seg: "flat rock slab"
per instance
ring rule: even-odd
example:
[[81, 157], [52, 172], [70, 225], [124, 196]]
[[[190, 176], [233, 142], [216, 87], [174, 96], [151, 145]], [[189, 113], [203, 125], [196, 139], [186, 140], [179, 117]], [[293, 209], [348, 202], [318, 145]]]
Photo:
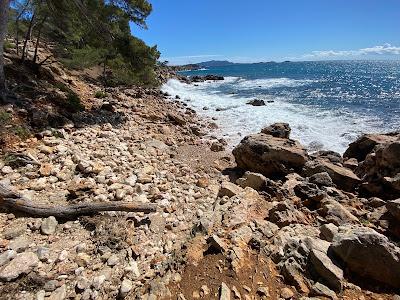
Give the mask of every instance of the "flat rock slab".
[[39, 260], [36, 254], [32, 252], [24, 252], [26, 253], [19, 254], [9, 263], [2, 269], [0, 271], [0, 279], [6, 281], [10, 281], [18, 278], [21, 274], [25, 274], [30, 272], [34, 266], [38, 264]]

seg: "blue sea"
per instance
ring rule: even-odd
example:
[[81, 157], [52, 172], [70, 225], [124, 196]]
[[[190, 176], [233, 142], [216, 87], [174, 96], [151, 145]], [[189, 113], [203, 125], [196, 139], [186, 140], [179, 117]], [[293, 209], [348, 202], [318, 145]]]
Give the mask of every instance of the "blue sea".
[[[259, 132], [261, 128], [275, 122], [288, 122], [292, 129], [292, 138], [297, 139], [311, 151], [322, 150], [332, 150], [343, 153], [349, 144], [363, 133], [374, 133], [400, 130], [400, 61], [330, 61], [328, 62], [297, 62], [241, 64], [180, 73], [187, 76], [212, 74], [225, 76], [225, 81], [207, 82], [189, 85], [172, 79], [161, 88], [173, 96], [179, 95], [181, 99], [203, 116], [213, 118], [220, 128], [213, 134], [226, 139], [232, 148], [246, 135]], [[245, 104], [252, 99], [265, 99], [266, 106], [255, 107]]]

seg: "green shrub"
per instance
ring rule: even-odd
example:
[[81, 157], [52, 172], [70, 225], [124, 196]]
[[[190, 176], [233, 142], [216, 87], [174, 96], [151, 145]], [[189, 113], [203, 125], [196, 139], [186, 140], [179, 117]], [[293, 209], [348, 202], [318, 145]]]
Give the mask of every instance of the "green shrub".
[[4, 111], [0, 111], [0, 122], [2, 123], [6, 123], [11, 120], [12, 116], [11, 114]]
[[68, 93], [66, 102], [67, 110], [69, 110], [71, 112], [78, 112], [83, 110], [84, 108], [79, 97], [76, 93], [70, 92], [72, 93]]
[[96, 91], [95, 96], [95, 98], [103, 98], [107, 97], [107, 94], [105, 92], [101, 91]]
[[99, 64], [104, 59], [105, 53], [105, 49], [97, 49], [89, 46], [81, 49], [74, 49], [70, 50], [68, 58], [62, 59], [63, 64], [69, 68], [73, 69], [77, 69], [79, 70], [92, 67]]
[[71, 93], [72, 91], [71, 89], [64, 84], [60, 82], [57, 82], [53, 85], [60, 90], [65, 93]]
[[30, 130], [23, 126], [18, 126], [20, 125], [16, 126], [15, 125], [14, 130], [15, 134], [21, 138], [22, 139], [26, 139], [31, 135]]
[[7, 51], [11, 49], [15, 48], [16, 45], [15, 44], [10, 42], [6, 40], [4, 43], [3, 47], [5, 51]]

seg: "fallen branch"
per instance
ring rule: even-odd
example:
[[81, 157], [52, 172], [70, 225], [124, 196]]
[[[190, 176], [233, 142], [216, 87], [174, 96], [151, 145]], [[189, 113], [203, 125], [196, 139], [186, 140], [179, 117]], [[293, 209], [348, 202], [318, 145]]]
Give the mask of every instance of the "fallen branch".
[[152, 204], [140, 204], [129, 202], [116, 201], [114, 202], [92, 203], [85, 203], [63, 206], [57, 206], [39, 205], [34, 203], [19, 193], [14, 191], [8, 186], [0, 183], [0, 206], [6, 207], [14, 211], [22, 212], [37, 217], [45, 217], [52, 216], [60, 218], [70, 218], [79, 216], [92, 214], [104, 211], [114, 211], [137, 212], [151, 213], [156, 211], [156, 205]]
[[9, 164], [24, 165], [31, 164], [40, 166], [41, 164], [33, 155], [28, 152], [27, 153], [23, 153], [11, 152], [7, 154], [7, 159], [9, 162]]
[[50, 59], [52, 57], [53, 57], [52, 53], [51, 55], [48, 55], [42, 62], [38, 63], [38, 65], [39, 67], [45, 64], [49, 58]]

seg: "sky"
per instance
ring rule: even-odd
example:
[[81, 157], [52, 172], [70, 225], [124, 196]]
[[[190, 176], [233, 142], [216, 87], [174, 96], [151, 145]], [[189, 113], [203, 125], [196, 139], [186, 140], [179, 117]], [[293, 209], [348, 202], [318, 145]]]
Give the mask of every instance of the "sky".
[[132, 33], [152, 46], [157, 45], [161, 53], [161, 60], [167, 60], [172, 64], [184, 64], [212, 60], [229, 60], [235, 62], [247, 62], [297, 60], [362, 59], [400, 59], [400, 0], [249, 0], [245, 1], [235, 0], [149, 0], [153, 6], [153, 11], [147, 21], [148, 29], [144, 30], [135, 25], [131, 25]]

